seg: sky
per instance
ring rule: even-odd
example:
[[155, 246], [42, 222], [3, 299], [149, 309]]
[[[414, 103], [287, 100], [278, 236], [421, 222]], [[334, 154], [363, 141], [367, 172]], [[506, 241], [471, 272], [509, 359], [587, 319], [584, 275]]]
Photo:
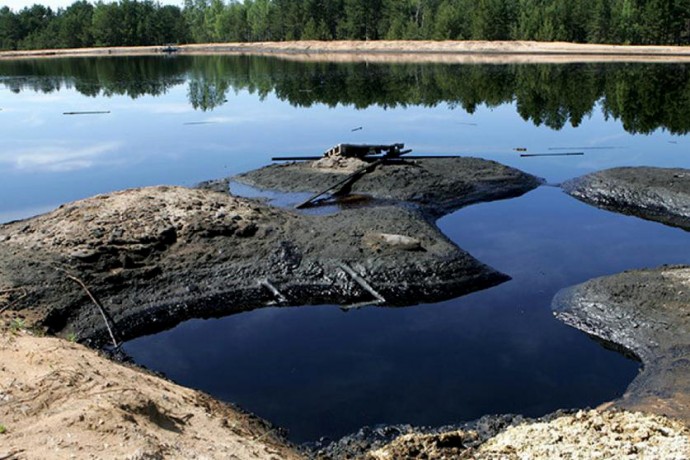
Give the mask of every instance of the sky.
[[[7, 6], [11, 9], [16, 12], [26, 7], [37, 3], [46, 6], [48, 6], [55, 10], [59, 8], [64, 8], [75, 2], [77, 0], [0, 0], [0, 7]], [[157, 1], [163, 5], [172, 5], [183, 6], [183, 0], [159, 0]], [[106, 2], [116, 1], [114, 0], [103, 0]], [[92, 4], [96, 2], [94, 0], [90, 0]]]

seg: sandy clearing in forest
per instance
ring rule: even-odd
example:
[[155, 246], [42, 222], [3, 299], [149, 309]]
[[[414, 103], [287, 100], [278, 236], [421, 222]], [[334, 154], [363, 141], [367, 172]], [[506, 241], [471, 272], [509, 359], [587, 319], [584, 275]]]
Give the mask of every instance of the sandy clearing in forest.
[[[470, 63], [557, 63], [582, 62], [690, 62], [690, 46], [634, 46], [556, 42], [512, 41], [293, 41], [286, 42], [222, 43], [183, 45], [179, 46], [179, 54], [266, 54], [293, 59], [325, 61], [410, 62]], [[144, 46], [140, 47], [123, 47], [14, 51], [0, 52], [0, 59], [51, 57], [96, 56], [113, 55], [147, 55], [164, 53], [164, 46]]]

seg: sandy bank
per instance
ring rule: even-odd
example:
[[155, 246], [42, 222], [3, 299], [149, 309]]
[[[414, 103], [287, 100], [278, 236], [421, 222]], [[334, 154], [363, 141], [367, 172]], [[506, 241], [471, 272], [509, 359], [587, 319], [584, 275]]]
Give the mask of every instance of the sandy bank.
[[689, 431], [682, 424], [657, 416], [621, 411], [608, 411], [602, 412], [592, 410], [550, 417], [549, 420], [527, 421], [509, 427], [490, 439], [483, 441], [478, 433], [472, 430], [462, 430], [430, 435], [404, 435], [384, 447], [369, 453], [367, 460], [390, 460], [406, 458], [496, 460], [516, 460], [520, 459], [543, 460], [559, 459], [586, 460], [595, 458], [608, 459], [618, 458], [633, 459], [661, 458], [668, 459], [686, 459], [690, 453]]
[[11, 326], [0, 333], [0, 447], [0, 458], [9, 460], [86, 458], [113, 459], [191, 459], [196, 458], [219, 459], [294, 459], [300, 456], [279, 437], [275, 428], [255, 417], [212, 399], [208, 395], [177, 385], [134, 368], [115, 363], [80, 345], [55, 338], [33, 336], [21, 328]]
[[[225, 43], [180, 45], [178, 54], [268, 54], [297, 60], [318, 60], [389, 62], [491, 63], [556, 63], [579, 62], [690, 62], [690, 46], [631, 46], [596, 44], [582, 44], [559, 42], [506, 41], [312, 41], [290, 42]], [[141, 47], [125, 47], [13, 51], [0, 52], [0, 59], [48, 57], [97, 56], [118, 55], [148, 55], [164, 53], [164, 48], [160, 46], [145, 46]]]

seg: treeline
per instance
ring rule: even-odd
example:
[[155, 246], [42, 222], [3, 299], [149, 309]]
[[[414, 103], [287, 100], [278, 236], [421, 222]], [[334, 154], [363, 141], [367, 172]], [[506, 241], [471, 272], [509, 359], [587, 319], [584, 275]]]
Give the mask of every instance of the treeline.
[[150, 0], [121, 0], [115, 3], [91, 3], [81, 0], [64, 9], [53, 10], [38, 4], [15, 12], [6, 7], [0, 9], [0, 49], [66, 48], [71, 47], [148, 45], [175, 43], [244, 41], [323, 40], [345, 39], [358, 40], [399, 39], [526, 40], [632, 44], [690, 44], [690, 1], [686, 0], [243, 0], [185, 0], [184, 7], [163, 6]]
[[577, 126], [598, 109], [606, 116], [619, 120], [629, 133], [650, 133], [661, 128], [675, 134], [687, 134], [690, 130], [690, 65], [624, 64], [513, 65], [440, 65], [406, 64], [390, 65], [318, 63], [303, 63], [264, 57], [230, 56], [179, 56], [174, 59], [147, 57], [121, 57], [108, 59], [9, 60], [0, 62], [0, 75], [6, 76], [0, 83], [14, 93], [25, 90], [49, 93], [70, 87], [87, 96], [127, 95], [134, 98], [144, 95], [160, 95], [172, 88], [186, 83], [188, 101], [193, 108], [204, 111], [232, 102], [232, 94], [243, 90], [262, 98], [270, 94], [295, 106], [306, 107], [314, 105], [366, 107], [434, 106], [445, 104], [472, 113], [480, 106], [497, 107], [504, 104], [515, 104], [517, 111], [523, 119], [558, 130], [569, 124]]
[[23, 9], [15, 13], [5, 6], [0, 11], [0, 49], [8, 50], [25, 49], [70, 48], [108, 46], [125, 46], [152, 45], [164, 43], [189, 41], [189, 27], [181, 9], [175, 6], [162, 6], [152, 1], [122, 0], [116, 3], [102, 3], [92, 4], [84, 0], [80, 0], [64, 9], [55, 10], [38, 4]]

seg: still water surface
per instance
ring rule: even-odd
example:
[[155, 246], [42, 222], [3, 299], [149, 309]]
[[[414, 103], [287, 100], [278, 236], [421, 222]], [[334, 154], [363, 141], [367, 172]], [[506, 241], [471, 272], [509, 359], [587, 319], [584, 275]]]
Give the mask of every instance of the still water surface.
[[[173, 58], [111, 58], [0, 62], [0, 222], [30, 216], [71, 200], [128, 187], [161, 184], [192, 185], [203, 180], [227, 176], [268, 164], [272, 155], [314, 155], [339, 142], [383, 143], [404, 142], [418, 154], [465, 154], [496, 160], [545, 178], [551, 185], [602, 168], [624, 165], [689, 167], [690, 67], [640, 64], [522, 66], [309, 64], [267, 58], [178, 56]], [[268, 308], [220, 319], [187, 321], [172, 330], [126, 343], [125, 349], [139, 362], [179, 382], [233, 402], [290, 430], [290, 437], [297, 442], [343, 435], [367, 424], [402, 423], [437, 425], [473, 419], [488, 413], [514, 412], [537, 416], [562, 407], [589, 407], [618, 396], [638, 372], [638, 364], [600, 346], [583, 334], [555, 321], [548, 306], [559, 288], [627, 269], [690, 261], [690, 237], [685, 231], [592, 208], [547, 185], [519, 198], [467, 207], [439, 220], [440, 228], [456, 243], [482, 261], [511, 276], [512, 280], [494, 288], [438, 304], [401, 308], [368, 308], [344, 313], [335, 306]], [[517, 147], [536, 153], [582, 151], [584, 156], [520, 158]], [[102, 114], [63, 115], [88, 111]]]

